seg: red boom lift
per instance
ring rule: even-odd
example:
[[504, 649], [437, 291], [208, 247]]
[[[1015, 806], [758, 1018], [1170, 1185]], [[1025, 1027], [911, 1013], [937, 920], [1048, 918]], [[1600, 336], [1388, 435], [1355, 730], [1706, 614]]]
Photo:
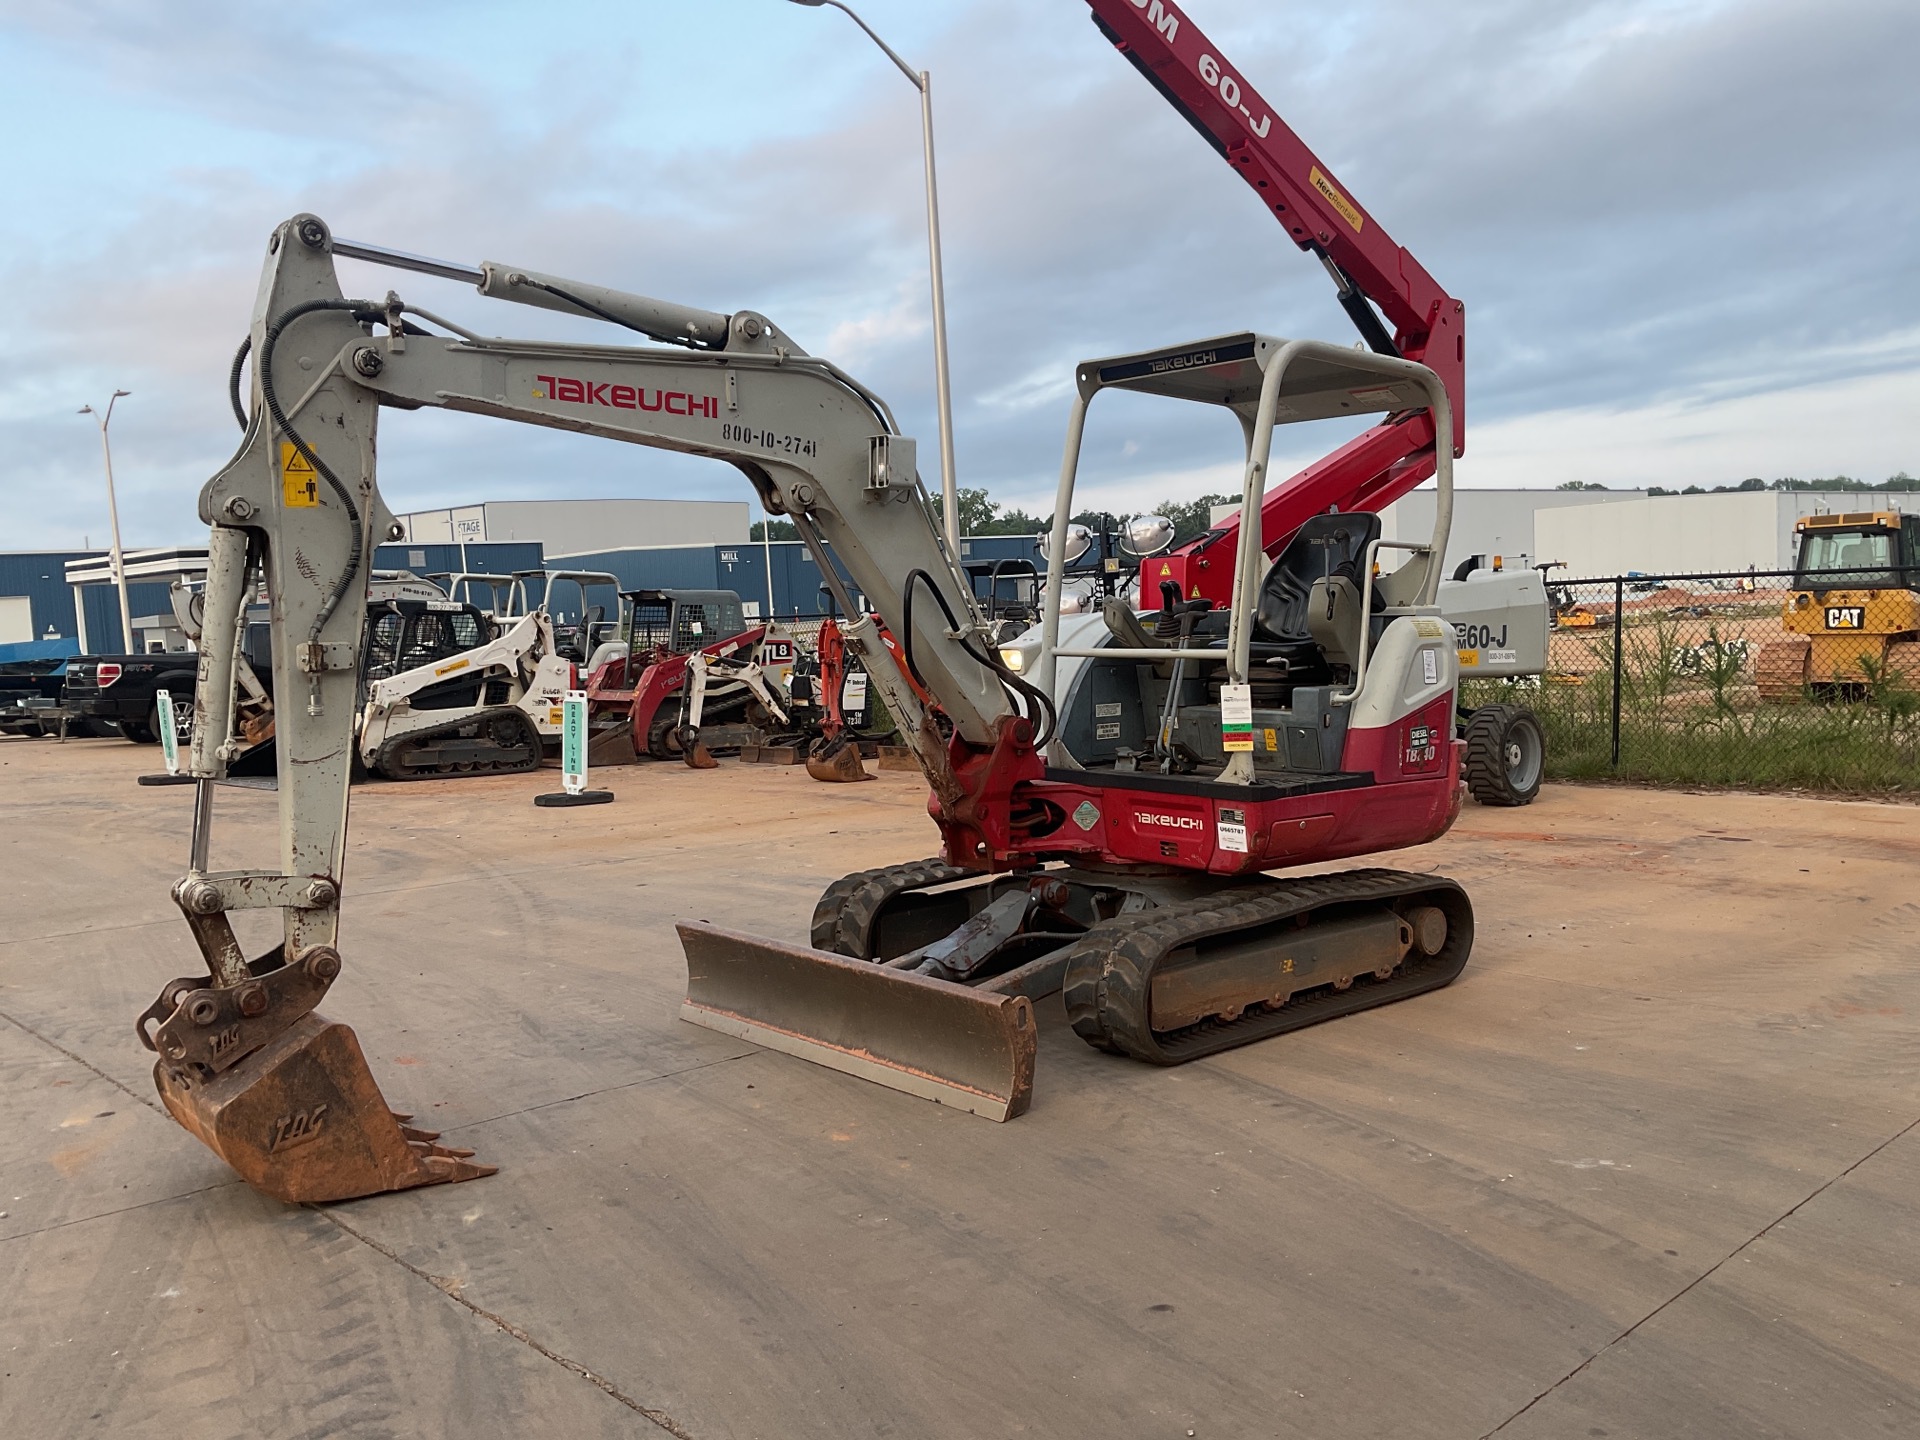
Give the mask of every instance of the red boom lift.
[[[1338, 288], [1339, 301], [1372, 351], [1424, 363], [1441, 377], [1453, 408], [1455, 457], [1464, 450], [1464, 305], [1444, 290], [1409, 251], [1398, 245], [1180, 8], [1168, 0], [1087, 0], [1095, 25], [1249, 185], [1299, 248], [1317, 255]], [[1395, 413], [1265, 494], [1260, 548], [1277, 557], [1306, 518], [1331, 510], [1376, 512], [1434, 475], [1434, 426], [1426, 410]], [[1139, 594], [1144, 605], [1171, 579], [1185, 598], [1228, 602], [1241, 520], [1238, 514], [1167, 555], [1143, 561]]]

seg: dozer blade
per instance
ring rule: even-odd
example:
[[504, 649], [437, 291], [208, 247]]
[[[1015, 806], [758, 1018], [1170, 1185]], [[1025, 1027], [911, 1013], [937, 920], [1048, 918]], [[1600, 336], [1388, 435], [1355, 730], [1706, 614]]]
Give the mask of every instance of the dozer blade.
[[678, 925], [688, 965], [688, 989], [682, 1019], [914, 1095], [1002, 1122], [1023, 1114], [1030, 1102], [1036, 1051], [1036, 1029], [1030, 1001], [1025, 996], [991, 993], [931, 977], [695, 923]]
[[437, 1145], [437, 1133], [407, 1126], [408, 1117], [389, 1110], [351, 1029], [311, 1012], [232, 1068], [206, 1080], [162, 1059], [155, 1069], [156, 1086], [169, 1112], [257, 1190], [288, 1203], [326, 1202], [492, 1175], [498, 1168], [472, 1162], [472, 1151]]
[[821, 750], [810, 750], [805, 761], [806, 772], [815, 780], [834, 783], [847, 783], [867, 780], [872, 778], [866, 770], [857, 743], [850, 739], [844, 739]]
[[590, 730], [587, 757], [591, 768], [600, 768], [615, 765], [630, 765], [638, 763], [639, 757], [634, 747], [631, 725], [622, 718], [622, 723]]

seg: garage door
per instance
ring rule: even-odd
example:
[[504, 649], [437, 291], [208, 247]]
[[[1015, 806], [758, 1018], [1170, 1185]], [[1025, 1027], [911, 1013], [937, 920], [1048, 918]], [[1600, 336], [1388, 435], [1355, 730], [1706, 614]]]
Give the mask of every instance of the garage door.
[[30, 596], [0, 596], [0, 644], [10, 644], [30, 642], [35, 639]]

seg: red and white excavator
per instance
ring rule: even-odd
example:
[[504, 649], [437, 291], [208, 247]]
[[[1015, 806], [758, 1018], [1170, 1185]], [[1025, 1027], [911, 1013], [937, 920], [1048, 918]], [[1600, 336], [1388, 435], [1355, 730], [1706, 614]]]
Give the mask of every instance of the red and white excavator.
[[[1362, 867], [1276, 879], [1269, 872], [1417, 846], [1445, 832], [1461, 806], [1454, 640], [1434, 604], [1451, 516], [1460, 307], [1439, 296], [1424, 343], [1451, 371], [1386, 351], [1244, 331], [1080, 363], [1052, 530], [1042, 631], [1030, 663], [1007, 664], [962, 564], [931, 520], [914, 453], [882, 399], [755, 312], [713, 313], [495, 262], [464, 266], [337, 238], [317, 216], [295, 215], [271, 234], [249, 342], [255, 372], [242, 449], [202, 490], [199, 512], [212, 528], [191, 772], [198, 782], [190, 872], [173, 889], [208, 969], [168, 984], [138, 1022], [166, 1108], [258, 1188], [287, 1200], [327, 1200], [489, 1173], [387, 1110], [351, 1030], [314, 1012], [344, 962], [337, 946], [348, 800], [346, 754], [368, 566], [394, 522], [374, 483], [378, 411], [438, 407], [711, 457], [739, 470], [769, 513], [790, 518], [848, 618], [842, 627], [927, 775], [940, 855], [843, 877], [820, 897], [808, 946], [686, 923], [686, 1019], [995, 1120], [1020, 1115], [1033, 1094], [1036, 998], [1062, 990], [1072, 1028], [1097, 1049], [1173, 1065], [1447, 985], [1467, 963], [1475, 921], [1462, 887], [1439, 876]], [[1120, 603], [1062, 620], [1066, 538], [1087, 408], [1109, 389], [1228, 409], [1242, 424], [1243, 513], [1260, 513], [1276, 425], [1378, 414], [1387, 433], [1421, 436], [1438, 485], [1434, 533], [1419, 543], [1386, 541], [1371, 511], [1380, 472], [1335, 496], [1326, 486], [1268, 568], [1252, 526], [1238, 533], [1222, 604], [1167, 587], [1157, 616]], [[208, 869], [213, 797], [233, 745], [235, 630], [245, 599], [262, 580], [270, 597], [279, 713], [279, 865], [235, 872]], [[655, 342], [625, 347], [489, 338], [399, 298], [347, 299], [334, 272], [338, 255], [472, 282], [483, 296], [600, 319]], [[1171, 4], [1097, 5], [1126, 43], [1189, 69], [1269, 137], [1279, 132]], [[246, 957], [227, 917], [240, 908], [280, 911], [283, 940]], [[1316, 164], [1283, 193], [1312, 192], [1359, 236], [1366, 217]], [[898, 660], [849, 591], [866, 596], [899, 642]], [[1301, 224], [1334, 257], [1321, 208]]]

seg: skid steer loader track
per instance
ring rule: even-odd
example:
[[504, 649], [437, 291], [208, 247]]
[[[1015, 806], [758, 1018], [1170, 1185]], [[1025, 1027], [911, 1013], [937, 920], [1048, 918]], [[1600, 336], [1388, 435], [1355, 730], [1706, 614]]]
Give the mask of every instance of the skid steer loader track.
[[503, 706], [442, 725], [408, 733], [386, 743], [373, 758], [372, 769], [389, 780], [418, 780], [482, 774], [526, 773], [538, 769], [543, 756], [541, 738], [528, 717], [516, 707]]

